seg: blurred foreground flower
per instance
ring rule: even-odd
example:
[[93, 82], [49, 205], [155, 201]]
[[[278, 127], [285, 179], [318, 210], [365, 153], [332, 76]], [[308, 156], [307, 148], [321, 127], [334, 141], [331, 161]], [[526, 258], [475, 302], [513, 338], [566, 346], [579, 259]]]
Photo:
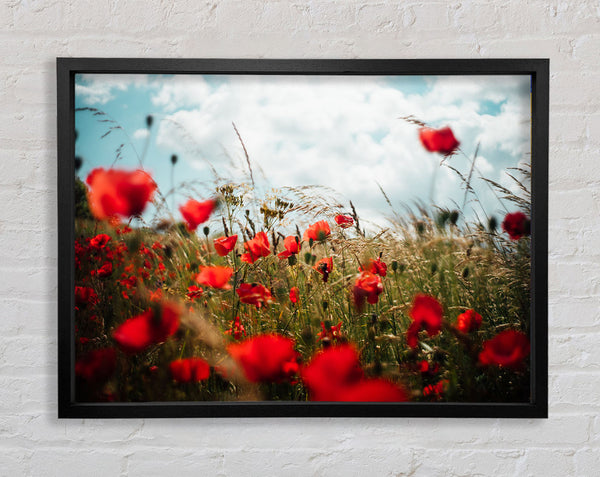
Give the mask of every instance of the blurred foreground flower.
[[298, 372], [297, 354], [294, 348], [294, 340], [277, 334], [268, 334], [254, 337], [239, 343], [230, 344], [227, 349], [232, 358], [241, 366], [247, 379], [252, 382], [278, 382], [289, 379]]
[[113, 169], [96, 168], [91, 171], [86, 180], [89, 186], [88, 195], [88, 200], [91, 212], [97, 220], [127, 218], [137, 216], [141, 214], [145, 208], [147, 203], [152, 200], [153, 195], [157, 187], [155, 182], [148, 173], [140, 169], [132, 171]]
[[425, 128], [419, 129], [419, 138], [423, 146], [430, 152], [437, 152], [446, 155], [452, 154], [460, 144], [449, 127], [445, 127], [440, 129]]
[[490, 340], [484, 342], [482, 350], [479, 356], [479, 362], [483, 365], [492, 365], [509, 368], [517, 370], [521, 368], [524, 360], [529, 355], [530, 349], [530, 345], [529, 340], [524, 333], [514, 330], [504, 330]]
[[211, 199], [201, 202], [191, 199], [189, 199], [185, 204], [179, 207], [179, 209], [186, 223], [188, 230], [195, 231], [199, 225], [207, 221], [218, 204], [215, 200]]
[[149, 309], [143, 313], [127, 320], [118, 327], [113, 333], [113, 337], [121, 349], [127, 353], [134, 354], [142, 351], [155, 344], [163, 342], [170, 336], [176, 332], [179, 327], [179, 317], [180, 311], [176, 305], [170, 303], [166, 303], [161, 306]]
[[210, 375], [210, 366], [205, 360], [195, 357], [196, 358], [179, 359], [170, 363], [169, 368], [171, 374], [174, 380], [181, 383], [198, 382], [208, 379]]
[[301, 376], [304, 383], [308, 389], [311, 401], [381, 402], [389, 402], [406, 401], [408, 397], [405, 391], [400, 387], [384, 379], [366, 379], [360, 365], [358, 352], [351, 344], [330, 347], [314, 356], [308, 365], [302, 369]]
[[482, 321], [482, 317], [475, 310], [469, 309], [463, 313], [458, 316], [456, 328], [463, 333], [467, 333], [478, 330], [480, 328]]

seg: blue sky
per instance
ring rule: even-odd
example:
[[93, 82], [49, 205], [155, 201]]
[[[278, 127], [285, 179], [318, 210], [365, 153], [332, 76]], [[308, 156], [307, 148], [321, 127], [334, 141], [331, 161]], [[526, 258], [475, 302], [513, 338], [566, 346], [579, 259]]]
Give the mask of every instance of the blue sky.
[[[448, 164], [467, 175], [476, 146], [480, 143], [477, 168], [484, 176], [513, 189], [505, 169], [530, 160], [530, 78], [526, 76], [421, 77], [223, 76], [178, 75], [174, 76], [112, 75], [76, 75], [76, 107], [95, 107], [107, 115], [94, 115], [88, 111], [76, 112], [76, 154], [84, 159], [79, 174], [83, 179], [94, 166], [111, 167], [118, 149], [123, 144], [117, 167], [138, 167], [142, 155], [145, 168], [150, 171], [165, 195], [171, 190], [171, 155], [176, 154], [179, 159], [174, 171], [176, 194], [167, 200], [176, 207], [190, 196], [200, 199], [209, 197], [216, 182], [210, 166], [218, 171], [222, 181], [238, 182], [248, 179], [243, 151], [232, 125], [235, 121], [252, 160], [257, 187], [262, 193], [285, 186], [322, 185], [334, 189], [333, 198], [348, 209], [348, 201], [352, 200], [364, 222], [374, 227], [384, 226], [391, 211], [379, 189], [383, 188], [397, 211], [416, 200], [451, 208], [463, 204], [464, 190], [456, 173], [439, 165], [441, 157], [424, 150], [418, 139], [418, 127], [398, 118], [411, 115], [435, 127], [450, 126], [461, 143], [462, 154], [450, 157]], [[481, 203], [469, 201], [466, 210], [468, 217], [485, 214], [501, 216], [510, 205], [500, 203], [476, 172], [472, 185]], [[152, 127], [146, 128], [146, 117], [149, 113], [154, 119]], [[115, 129], [102, 139], [109, 127], [118, 124], [121, 129]], [[151, 208], [145, 216], [149, 221], [155, 212]], [[108, 119], [116, 123], [98, 121]]]

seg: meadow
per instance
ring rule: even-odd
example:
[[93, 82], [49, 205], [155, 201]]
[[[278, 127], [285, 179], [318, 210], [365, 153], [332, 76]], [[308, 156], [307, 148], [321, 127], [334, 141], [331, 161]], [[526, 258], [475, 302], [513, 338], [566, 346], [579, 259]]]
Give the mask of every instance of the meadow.
[[[528, 402], [530, 397], [529, 350], [530, 285], [529, 170], [527, 165], [510, 171], [520, 195], [488, 179], [486, 185], [508, 205], [505, 216], [496, 218], [483, 211], [475, 220], [466, 219], [463, 207], [445, 208], [420, 203], [410, 208], [391, 207], [386, 227], [367, 228], [351, 202], [343, 205], [329, 198], [327, 190], [316, 186], [273, 189], [260, 196], [251, 180], [236, 184], [220, 177], [209, 196], [192, 196], [171, 209], [169, 191], [160, 191], [153, 177], [141, 166], [136, 169], [120, 168], [118, 162], [110, 168], [95, 168], [86, 177], [76, 178], [75, 269], [77, 401], [234, 401], [267, 400], [466, 402]], [[447, 159], [461, 150], [450, 128], [432, 129], [421, 123], [415, 125], [423, 147], [440, 159], [440, 167], [449, 167]], [[478, 201], [469, 185], [477, 160], [474, 156], [471, 171], [455, 171], [471, 201]], [[156, 220], [144, 220], [143, 213], [150, 202], [156, 206]], [[252, 164], [245, 152], [251, 177]]]

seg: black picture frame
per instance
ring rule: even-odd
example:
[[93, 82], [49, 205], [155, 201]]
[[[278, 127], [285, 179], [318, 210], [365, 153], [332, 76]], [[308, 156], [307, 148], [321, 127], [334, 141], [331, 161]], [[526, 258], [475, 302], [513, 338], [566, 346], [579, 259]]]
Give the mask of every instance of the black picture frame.
[[[313, 60], [88, 58], [87, 58], [57, 58], [58, 208], [58, 418], [111, 418], [254, 417], [415, 417], [548, 418], [548, 333], [547, 310], [548, 191], [549, 59], [499, 59]], [[75, 401], [74, 296], [74, 210], [75, 92], [74, 81], [77, 73], [181, 74], [344, 75], [531, 75], [532, 125], [532, 228], [531, 232], [532, 256], [531, 289], [531, 400], [527, 403], [334, 403], [300, 402], [185, 402], [107, 403], [83, 403]]]

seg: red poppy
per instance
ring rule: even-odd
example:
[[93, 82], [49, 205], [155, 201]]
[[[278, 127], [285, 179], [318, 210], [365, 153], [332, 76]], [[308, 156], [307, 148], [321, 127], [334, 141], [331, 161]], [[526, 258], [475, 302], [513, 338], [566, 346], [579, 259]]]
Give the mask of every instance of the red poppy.
[[372, 273], [363, 271], [357, 277], [353, 289], [353, 293], [355, 305], [360, 311], [364, 307], [365, 300], [370, 304], [376, 304], [378, 300], [378, 296], [383, 292], [383, 285], [380, 277]]
[[444, 393], [450, 381], [443, 379], [445, 380], [441, 380], [435, 384], [426, 386], [423, 390], [423, 396], [431, 398], [438, 400], [442, 399]]
[[523, 360], [527, 357], [530, 351], [530, 344], [526, 334], [513, 330], [504, 330], [490, 340], [484, 342], [482, 350], [479, 356], [479, 362], [483, 365], [492, 365], [519, 370], [522, 366]]
[[214, 240], [214, 246], [215, 250], [219, 256], [226, 256], [235, 246], [237, 241], [238, 235], [233, 235], [228, 237], [221, 237]]
[[418, 333], [424, 328], [430, 337], [436, 335], [441, 331], [442, 325], [443, 310], [441, 305], [434, 297], [423, 294], [417, 294], [414, 299], [412, 308], [409, 313], [413, 322], [409, 327], [407, 331], [407, 341], [410, 347], [416, 348], [418, 344]]
[[458, 316], [457, 321], [457, 329], [463, 333], [467, 333], [478, 330], [480, 328], [482, 321], [482, 316], [472, 309], [468, 309], [463, 313]]
[[199, 225], [207, 221], [216, 207], [217, 203], [215, 200], [211, 199], [201, 202], [191, 199], [189, 199], [185, 204], [179, 207], [179, 209], [187, 225], [188, 230], [195, 231]]
[[359, 356], [354, 346], [346, 344], [328, 348], [314, 356], [308, 365], [303, 368], [301, 373], [303, 381], [309, 391], [311, 401], [340, 401], [355, 402], [378, 401], [407, 401], [407, 394], [402, 388], [384, 379], [366, 379], [360, 366]]
[[174, 380], [180, 383], [200, 382], [209, 378], [210, 374], [210, 366], [205, 360], [196, 357], [194, 358], [181, 359], [171, 362], [169, 365], [170, 372]]
[[108, 277], [112, 274], [113, 270], [113, 266], [111, 262], [107, 262], [103, 264], [101, 268], [96, 271], [96, 275], [100, 278], [104, 278]]
[[432, 376], [438, 373], [440, 367], [439, 363], [431, 364], [426, 360], [423, 360], [418, 363], [418, 368], [420, 373], [424, 376]]
[[502, 229], [507, 232], [512, 240], [518, 240], [522, 237], [530, 234], [530, 221], [528, 217], [524, 213], [520, 212], [514, 212], [506, 215], [504, 220], [502, 223]]
[[240, 323], [240, 317], [236, 315], [234, 322], [230, 322], [230, 329], [226, 330], [225, 334], [232, 336], [235, 340], [239, 340], [242, 336], [246, 336], [246, 331], [244, 325]]
[[303, 236], [303, 240], [308, 242], [311, 238], [314, 241], [323, 241], [331, 234], [330, 227], [328, 222], [323, 220], [315, 223], [308, 227]]
[[244, 262], [248, 263], [253, 264], [258, 258], [268, 256], [270, 253], [270, 247], [267, 234], [264, 232], [257, 232], [254, 238], [244, 243], [244, 247], [248, 253], [242, 254], [241, 259]]
[[422, 144], [429, 152], [437, 152], [446, 155], [452, 154], [458, 147], [460, 143], [455, 137], [452, 131], [448, 126], [440, 129], [425, 128], [419, 129], [419, 137]]
[[[378, 275], [382, 277], [385, 277], [387, 273], [387, 264], [383, 262], [380, 258], [375, 259], [377, 260], [369, 259], [369, 265], [367, 269], [370, 273]], [[359, 267], [359, 271], [363, 271], [361, 267]]]
[[203, 293], [203, 289], [202, 288], [195, 285], [192, 285], [188, 287], [188, 291], [185, 295], [192, 301], [193, 301], [198, 298], [200, 298]]
[[75, 302], [77, 306], [84, 307], [88, 305], [95, 305], [98, 301], [98, 297], [93, 288], [87, 287], [75, 286]]
[[316, 401], [337, 401], [341, 390], [357, 383], [363, 378], [363, 372], [360, 365], [358, 352], [353, 345], [346, 344], [344, 345], [330, 347], [318, 353], [311, 359], [310, 363], [303, 368], [301, 372], [302, 380], [309, 391], [311, 400]]
[[248, 304], [255, 305], [258, 309], [265, 305], [271, 304], [273, 302], [270, 290], [260, 284], [254, 283], [242, 283], [239, 288], [236, 289], [236, 292], [240, 298], [240, 302]]
[[97, 168], [90, 171], [86, 181], [89, 186], [88, 195], [88, 202], [92, 213], [98, 220], [120, 217], [129, 217], [141, 215], [147, 203], [151, 201], [157, 185], [148, 173], [140, 169], [132, 171], [113, 169], [106, 170], [102, 168]]
[[149, 297], [150, 301], [154, 302], [158, 302], [162, 300], [163, 294], [163, 292], [161, 288], [159, 288], [154, 291], [155, 292], [151, 292]]
[[200, 267], [200, 272], [195, 279], [198, 284], [222, 289], [229, 289], [232, 287], [227, 283], [233, 273], [233, 269], [229, 267], [213, 266]]
[[296, 303], [298, 302], [299, 298], [299, 291], [298, 287], [292, 287], [290, 290], [289, 297], [291, 302], [295, 304]]
[[152, 308], [141, 314], [127, 320], [118, 327], [113, 333], [113, 337], [124, 352], [134, 354], [142, 351], [153, 345], [164, 341], [176, 332], [179, 326], [179, 310], [174, 304], [166, 303], [156, 311]]
[[354, 220], [351, 216], [345, 215], [336, 215], [334, 219], [337, 225], [342, 228], [348, 228], [354, 225]]
[[103, 248], [111, 239], [110, 235], [104, 234], [98, 234], [90, 240], [90, 246], [96, 248]]
[[288, 379], [298, 372], [297, 354], [294, 348], [294, 341], [289, 338], [275, 334], [266, 334], [247, 339], [240, 343], [230, 344], [227, 349], [232, 358], [241, 366], [247, 379], [252, 382], [278, 382]]
[[324, 322], [321, 322], [322, 331], [317, 334], [319, 341], [323, 340], [335, 343], [342, 337], [341, 330], [342, 322], [340, 322], [336, 325], [332, 325], [327, 328]]
[[364, 379], [360, 381], [355, 385], [342, 390], [338, 395], [336, 401], [353, 402], [404, 402], [409, 400], [408, 393], [401, 387], [385, 379], [379, 378], [374, 379]]
[[333, 267], [333, 257], [327, 257], [318, 261], [313, 268], [323, 275], [323, 282], [327, 282], [329, 276], [332, 271]]
[[104, 382], [113, 374], [116, 368], [116, 350], [112, 348], [92, 350], [76, 362], [75, 367], [75, 372], [78, 377], [90, 382]]
[[295, 254], [298, 254], [301, 248], [301, 244], [296, 236], [289, 236], [284, 239], [284, 244], [285, 250], [279, 253], [278, 256], [281, 259], [285, 259]]

